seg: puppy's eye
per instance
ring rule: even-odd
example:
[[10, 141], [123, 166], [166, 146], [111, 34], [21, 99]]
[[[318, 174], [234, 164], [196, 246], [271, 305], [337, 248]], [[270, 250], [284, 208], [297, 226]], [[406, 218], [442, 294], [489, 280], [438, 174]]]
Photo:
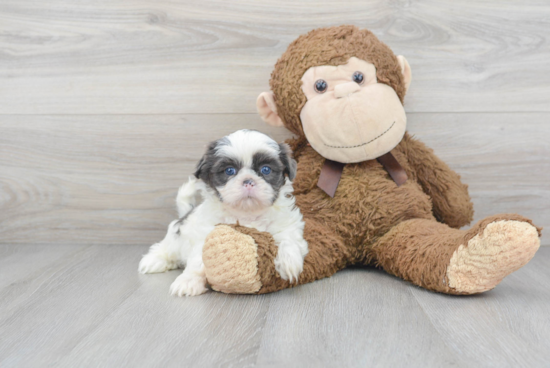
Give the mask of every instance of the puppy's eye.
[[236, 169], [232, 167], [229, 167], [225, 169], [225, 174], [229, 176], [232, 176], [236, 174]]
[[272, 171], [272, 169], [268, 166], [263, 166], [261, 169], [261, 173], [264, 175], [269, 175]]
[[323, 93], [327, 90], [328, 86], [327, 82], [324, 80], [320, 79], [316, 81], [314, 85], [314, 88], [317, 93]]
[[359, 84], [362, 84], [364, 80], [364, 76], [362, 72], [356, 71], [353, 75], [352, 77], [353, 81]]

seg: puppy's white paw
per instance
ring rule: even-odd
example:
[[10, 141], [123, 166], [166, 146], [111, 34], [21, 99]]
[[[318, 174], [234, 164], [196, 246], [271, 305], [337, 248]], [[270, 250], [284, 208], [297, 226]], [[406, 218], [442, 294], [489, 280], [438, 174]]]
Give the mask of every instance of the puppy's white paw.
[[185, 295], [188, 296], [194, 296], [199, 295], [204, 293], [208, 290], [206, 287], [206, 278], [204, 277], [182, 273], [181, 275], [177, 277], [175, 281], [171, 284], [170, 289], [170, 294], [172, 295], [181, 297]]
[[277, 256], [274, 261], [276, 271], [278, 272], [282, 279], [289, 281], [290, 283], [297, 282], [300, 274], [303, 270], [303, 263], [304, 257], [301, 255], [299, 250], [295, 248], [285, 247], [279, 247]]
[[152, 273], [159, 273], [167, 271], [169, 267], [166, 258], [161, 256], [162, 255], [148, 253], [150, 254], [144, 255], [139, 264], [138, 271], [143, 274]]

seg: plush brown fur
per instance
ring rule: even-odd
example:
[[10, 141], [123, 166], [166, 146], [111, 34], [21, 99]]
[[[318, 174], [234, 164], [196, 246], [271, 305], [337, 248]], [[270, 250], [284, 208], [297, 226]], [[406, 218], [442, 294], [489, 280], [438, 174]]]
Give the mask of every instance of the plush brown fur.
[[[350, 265], [364, 265], [379, 266], [388, 272], [430, 290], [452, 294], [461, 294], [465, 292], [449, 287], [446, 272], [453, 254], [461, 245], [467, 246], [470, 239], [479, 234], [491, 223], [501, 220], [532, 222], [518, 215], [499, 215], [485, 219], [467, 231], [457, 229], [470, 223], [473, 217], [473, 209], [466, 185], [460, 182], [460, 177], [423, 144], [406, 134], [392, 153], [410, 177], [406, 183], [398, 187], [383, 167], [375, 160], [346, 165], [334, 198], [330, 197], [316, 186], [325, 159], [309, 146], [302, 130], [299, 114], [306, 100], [300, 88], [300, 78], [307, 69], [314, 66], [343, 64], [353, 55], [376, 65], [378, 81], [390, 85], [403, 101], [405, 88], [396, 56], [369, 31], [350, 26], [341, 26], [312, 31], [293, 42], [275, 66], [271, 82], [279, 113], [287, 128], [299, 136], [289, 141], [299, 166], [294, 183], [296, 202], [306, 221], [304, 236], [309, 245], [309, 252], [304, 261], [304, 269], [299, 279], [300, 284], [327, 277]], [[279, 277], [273, 263], [278, 250], [270, 235], [238, 226], [232, 226], [236, 232], [247, 235], [256, 241], [258, 271], [262, 285], [258, 293], [270, 292], [293, 286]], [[224, 252], [223, 244], [210, 239], [205, 245], [205, 249], [216, 246], [215, 252]], [[219, 268], [219, 261], [205, 261], [206, 268]]]

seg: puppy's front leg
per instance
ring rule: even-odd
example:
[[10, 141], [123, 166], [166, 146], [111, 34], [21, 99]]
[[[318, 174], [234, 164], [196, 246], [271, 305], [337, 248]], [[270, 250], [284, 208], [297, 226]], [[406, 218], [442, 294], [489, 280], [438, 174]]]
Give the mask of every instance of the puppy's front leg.
[[188, 296], [193, 296], [202, 294], [207, 291], [205, 269], [202, 259], [202, 246], [200, 246], [200, 252], [194, 249], [188, 260], [186, 267], [182, 274], [176, 278], [176, 280], [171, 284], [170, 291], [171, 295], [175, 295], [181, 297], [185, 295]]
[[274, 262], [276, 271], [278, 272], [282, 279], [287, 280], [291, 283], [297, 282], [300, 274], [303, 270], [303, 264], [305, 256], [308, 252], [307, 242], [303, 238], [303, 233], [300, 231], [294, 231], [290, 232], [283, 232], [274, 236], [274, 240], [278, 246], [278, 252]]

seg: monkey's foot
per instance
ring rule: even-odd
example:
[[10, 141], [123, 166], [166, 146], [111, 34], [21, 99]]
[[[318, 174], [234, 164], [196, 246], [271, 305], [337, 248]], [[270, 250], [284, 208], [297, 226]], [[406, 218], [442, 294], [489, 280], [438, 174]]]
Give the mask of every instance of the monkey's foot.
[[536, 227], [527, 222], [507, 220], [491, 222], [480, 232], [468, 241], [466, 245], [460, 245], [451, 258], [447, 271], [448, 286], [455, 289], [458, 294], [471, 294], [480, 293], [492, 289], [506, 276], [522, 267], [532, 259], [540, 245], [539, 234]]

